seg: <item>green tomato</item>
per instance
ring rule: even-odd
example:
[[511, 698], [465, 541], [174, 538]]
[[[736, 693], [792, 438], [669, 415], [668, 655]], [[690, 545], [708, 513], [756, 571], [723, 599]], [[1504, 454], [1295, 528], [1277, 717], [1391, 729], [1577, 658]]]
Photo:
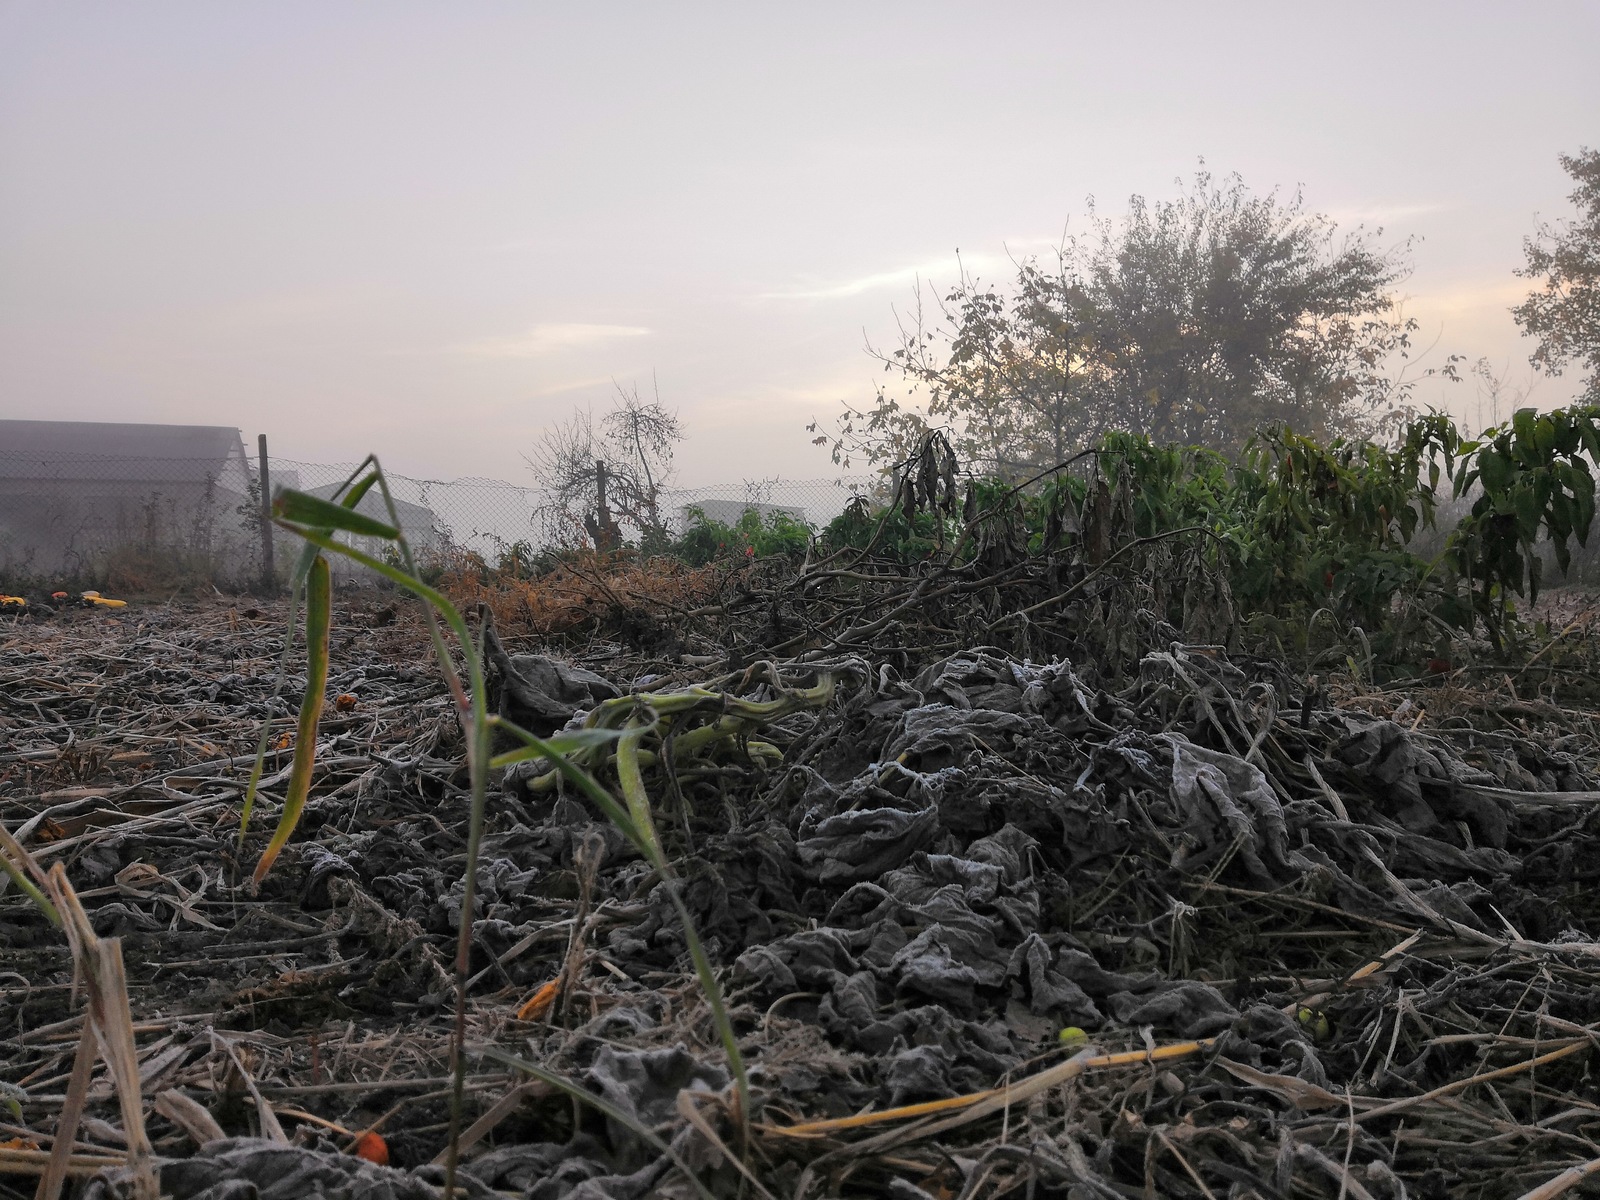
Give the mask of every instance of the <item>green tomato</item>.
[[1297, 1019], [1311, 1034], [1314, 1040], [1319, 1042], [1324, 1041], [1330, 1036], [1331, 1029], [1327, 1016], [1320, 1010], [1316, 1010], [1306, 1007], [1300, 1007], [1297, 1013]]

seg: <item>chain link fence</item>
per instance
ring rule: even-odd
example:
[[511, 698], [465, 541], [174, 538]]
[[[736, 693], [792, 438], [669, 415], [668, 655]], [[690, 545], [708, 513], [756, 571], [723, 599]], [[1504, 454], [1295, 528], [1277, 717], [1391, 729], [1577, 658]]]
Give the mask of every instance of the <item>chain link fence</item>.
[[[217, 459], [9, 454], [0, 446], [0, 585], [14, 587], [115, 582], [129, 588], [206, 583], [237, 586], [261, 576], [262, 539], [259, 472], [255, 461], [237, 454]], [[419, 556], [440, 560], [458, 552], [473, 552], [492, 564], [507, 554], [535, 552], [556, 544], [570, 523], [554, 519], [539, 488], [493, 479], [430, 480], [386, 473], [402, 528]], [[682, 535], [697, 508], [712, 520], [734, 524], [746, 508], [779, 509], [819, 530], [841, 513], [854, 495], [870, 494], [878, 477], [860, 475], [796, 480], [776, 478], [662, 492], [660, 518], [671, 534]], [[268, 464], [269, 485], [331, 497], [356, 467], [270, 457]], [[368, 496], [361, 509], [385, 517], [379, 497]]]
[[[258, 464], [238, 448], [212, 458], [10, 453], [0, 444], [0, 592], [107, 586], [136, 591], [211, 585], [233, 588], [259, 580], [263, 550]], [[462, 553], [475, 553], [491, 566], [513, 555], [524, 562], [579, 527], [575, 521], [552, 519], [539, 488], [493, 479], [436, 480], [387, 475], [402, 527], [423, 561], [446, 561]], [[854, 495], [870, 495], [881, 479], [867, 474], [827, 478], [751, 480], [662, 493], [660, 513], [670, 535], [681, 536], [698, 508], [711, 520], [734, 525], [746, 508], [779, 509], [819, 531], [843, 511]], [[315, 463], [274, 457], [269, 460], [269, 483], [331, 497], [356, 465]], [[1600, 584], [1600, 538], [1591, 538], [1587, 547], [1575, 547], [1569, 572], [1560, 572], [1544, 547], [1546, 584]], [[1468, 503], [1459, 500], [1441, 510], [1438, 530], [1421, 534], [1411, 549], [1427, 558], [1442, 552], [1445, 536]], [[276, 545], [280, 573], [293, 552], [280, 532]], [[378, 496], [368, 495], [362, 511], [387, 518]], [[362, 571], [341, 558], [333, 566], [346, 579]]]

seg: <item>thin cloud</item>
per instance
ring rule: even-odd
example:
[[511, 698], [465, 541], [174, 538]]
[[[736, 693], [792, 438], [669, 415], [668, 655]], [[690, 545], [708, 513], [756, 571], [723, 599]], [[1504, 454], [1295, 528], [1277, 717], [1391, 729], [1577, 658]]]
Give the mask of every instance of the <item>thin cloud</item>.
[[823, 300], [847, 298], [882, 289], [912, 285], [919, 279], [951, 279], [964, 267], [969, 271], [989, 268], [1006, 261], [998, 256], [986, 254], [962, 255], [959, 260], [954, 256], [894, 270], [869, 274], [839, 283], [759, 293], [756, 298], [766, 300]]
[[1529, 282], [1518, 278], [1498, 278], [1491, 277], [1465, 280], [1436, 290], [1417, 292], [1406, 296], [1408, 308], [1445, 313], [1451, 315], [1491, 315], [1496, 319], [1508, 319], [1508, 309], [1524, 300], [1532, 289]]
[[1364, 223], [1383, 224], [1400, 222], [1445, 211], [1448, 206], [1441, 203], [1422, 203], [1398, 204], [1377, 204], [1334, 209], [1325, 214], [1340, 224]]
[[479, 357], [502, 358], [537, 358], [610, 341], [650, 336], [653, 331], [646, 327], [588, 323], [548, 323], [534, 325], [525, 333], [516, 337], [483, 339], [457, 347], [457, 352]]
[[835, 404], [843, 400], [871, 395], [873, 387], [873, 374], [865, 369], [844, 374], [837, 374], [810, 384], [771, 385], [761, 390], [769, 402], [798, 407], [814, 406], [820, 404]]

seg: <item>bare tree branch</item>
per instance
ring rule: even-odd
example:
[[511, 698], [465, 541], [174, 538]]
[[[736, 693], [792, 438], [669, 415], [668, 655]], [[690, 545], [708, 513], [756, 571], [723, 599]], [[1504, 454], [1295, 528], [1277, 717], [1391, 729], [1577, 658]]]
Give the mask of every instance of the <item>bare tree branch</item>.
[[538, 478], [544, 500], [540, 509], [547, 535], [559, 544], [612, 545], [630, 533], [641, 540], [661, 535], [665, 528], [660, 498], [674, 475], [673, 452], [685, 435], [678, 415], [661, 404], [657, 390], [653, 400], [644, 401], [636, 385], [630, 389], [618, 385], [614, 406], [597, 420], [592, 409], [577, 409], [570, 419], [551, 428], [526, 460]]

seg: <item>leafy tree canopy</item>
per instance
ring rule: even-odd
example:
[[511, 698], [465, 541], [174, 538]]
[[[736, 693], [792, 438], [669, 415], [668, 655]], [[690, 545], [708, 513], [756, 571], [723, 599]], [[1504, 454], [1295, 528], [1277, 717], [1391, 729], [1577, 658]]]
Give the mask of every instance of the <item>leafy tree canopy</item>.
[[1135, 195], [1121, 220], [1092, 214], [1087, 234], [1066, 239], [1051, 262], [1023, 258], [1009, 287], [988, 286], [967, 273], [926, 311], [920, 289], [915, 314], [900, 323], [899, 344], [887, 352], [869, 348], [893, 379], [866, 408], [847, 407], [832, 434], [812, 429], [840, 462], [902, 460], [927, 428], [946, 427], [961, 458], [980, 470], [1014, 478], [1056, 463], [1111, 431], [1127, 431], [1163, 443], [1201, 445], [1236, 456], [1254, 431], [1275, 422], [1319, 438], [1368, 434], [1414, 384], [1388, 370], [1408, 353], [1416, 324], [1402, 315], [1391, 289], [1407, 274], [1409, 242], [1385, 250], [1380, 230], [1340, 236], [1332, 219], [1304, 211], [1301, 196], [1252, 195], [1237, 175], [1220, 185], [1203, 169], [1178, 199], [1151, 203]]
[[1561, 165], [1579, 186], [1569, 195], [1579, 215], [1552, 225], [1541, 222], [1535, 236], [1524, 240], [1525, 265], [1517, 274], [1541, 282], [1541, 287], [1511, 311], [1524, 333], [1540, 340], [1529, 361], [1551, 375], [1560, 375], [1574, 360], [1584, 366], [1589, 374], [1583, 398], [1587, 403], [1600, 403], [1600, 150], [1581, 149], [1576, 156], [1560, 155]]

